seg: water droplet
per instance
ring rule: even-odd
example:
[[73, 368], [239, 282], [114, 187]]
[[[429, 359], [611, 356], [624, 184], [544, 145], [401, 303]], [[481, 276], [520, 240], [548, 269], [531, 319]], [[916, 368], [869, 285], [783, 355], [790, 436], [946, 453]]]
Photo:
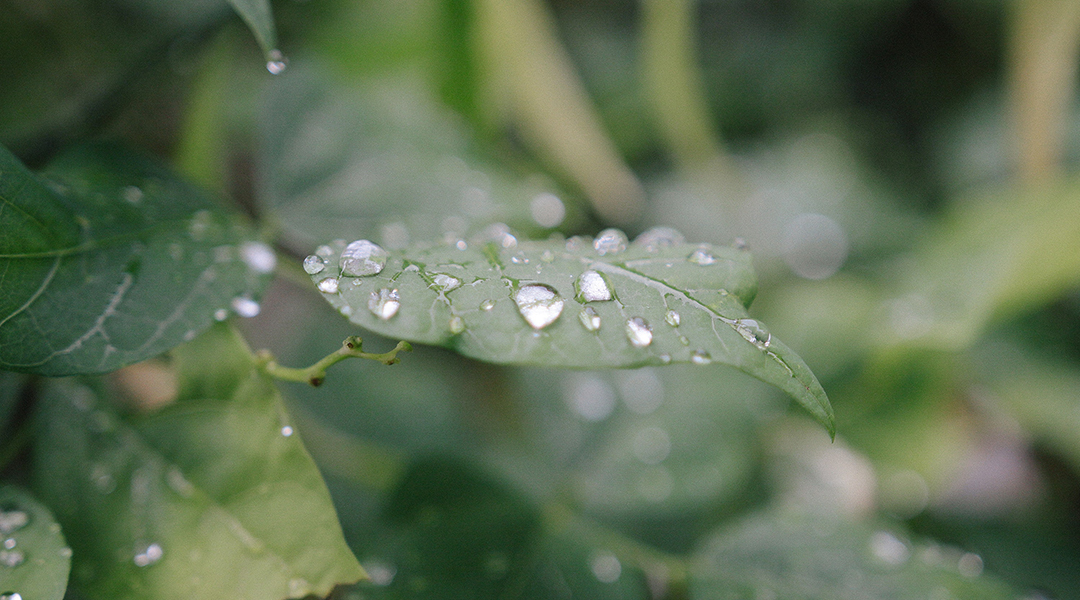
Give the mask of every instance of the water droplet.
[[754, 319], [738, 319], [734, 321], [733, 327], [743, 338], [752, 343], [760, 349], [765, 350], [770, 346], [771, 340], [771, 335], [763, 325]]
[[294, 429], [290, 426], [286, 425], [281, 428], [280, 432], [283, 437], [290, 437], [294, 434]]
[[529, 259], [523, 254], [519, 253], [511, 257], [511, 262], [514, 264], [529, 264]]
[[159, 544], [155, 543], [151, 543], [147, 545], [138, 545], [133, 560], [134, 564], [139, 567], [145, 567], [157, 563], [163, 556], [163, 550]]
[[10, 592], [6, 592], [0, 593], [0, 600], [23, 600], [23, 599], [20, 593], [8, 591]]
[[455, 248], [460, 251], [464, 251], [467, 250], [468, 246], [466, 241], [462, 239], [458, 239], [454, 244]]
[[586, 306], [579, 314], [579, 319], [587, 331], [599, 331], [601, 324], [601, 318], [592, 307]]
[[385, 266], [389, 253], [379, 246], [367, 240], [358, 240], [348, 244], [341, 254], [339, 261], [339, 266], [343, 274], [353, 276], [368, 276], [375, 275], [381, 272]]
[[587, 270], [580, 275], [577, 281], [578, 294], [581, 299], [587, 302], [596, 301], [606, 301], [611, 300], [612, 296], [606, 281], [601, 274], [593, 270]]
[[907, 545], [902, 541], [890, 533], [885, 531], [878, 531], [873, 534], [870, 539], [870, 549], [874, 556], [886, 563], [892, 565], [900, 565], [907, 561], [910, 555], [910, 551]]
[[537, 330], [543, 329], [556, 321], [560, 315], [564, 305], [564, 301], [552, 287], [542, 284], [530, 284], [521, 287], [516, 291], [514, 298], [520, 313], [529, 325]]
[[645, 247], [648, 252], [656, 252], [663, 248], [669, 247], [681, 244], [685, 242], [685, 238], [678, 230], [668, 227], [653, 227], [640, 234], [634, 241], [634, 244]]
[[371, 292], [368, 303], [368, 309], [376, 316], [383, 320], [388, 320], [396, 315], [401, 305], [400, 296], [397, 289], [382, 288], [377, 292]]
[[637, 348], [643, 348], [648, 346], [652, 343], [653, 336], [651, 328], [643, 318], [639, 317], [635, 317], [627, 320], [625, 327], [625, 332], [628, 339], [633, 346]]
[[267, 244], [256, 241], [249, 241], [241, 244], [239, 252], [241, 259], [252, 271], [261, 274], [269, 274], [275, 270], [277, 259], [275, 253]]
[[439, 273], [434, 275], [432, 287], [443, 292], [449, 292], [461, 286], [461, 280], [448, 274]]
[[697, 349], [691, 353], [690, 359], [693, 364], [700, 365], [707, 365], [712, 363], [711, 355], [706, 351], [702, 349]]
[[322, 257], [314, 255], [308, 255], [303, 262], [304, 271], [310, 275], [321, 273], [325, 269], [326, 261]]
[[595, 577], [600, 581], [604, 583], [613, 583], [619, 579], [621, 575], [621, 563], [615, 555], [606, 551], [600, 551], [593, 554], [590, 559], [590, 569]]
[[602, 255], [619, 253], [626, 249], [628, 241], [626, 236], [621, 230], [612, 228], [601, 231], [593, 242], [593, 246], [597, 253]]
[[14, 532], [26, 526], [30, 520], [28, 513], [20, 510], [0, 510], [0, 534], [6, 535]]
[[338, 279], [334, 277], [323, 278], [317, 285], [317, 287], [321, 292], [332, 294], [337, 293], [339, 285]]
[[143, 192], [138, 186], [128, 186], [123, 189], [122, 194], [124, 200], [133, 205], [139, 204], [143, 198]]
[[677, 312], [673, 310], [668, 310], [665, 316], [665, 322], [669, 325], [673, 327], [678, 327], [681, 322], [681, 315]]
[[545, 192], [535, 196], [530, 203], [530, 213], [534, 221], [540, 226], [546, 228], [556, 227], [562, 222], [565, 217], [565, 207], [562, 201], [556, 195]]
[[221, 308], [214, 311], [213, 317], [216, 321], [221, 322], [225, 321], [228, 317], [228, 312], [225, 308]]
[[334, 251], [329, 245], [321, 245], [316, 248], [315, 254], [320, 257], [324, 259], [328, 259], [333, 255]]
[[257, 316], [261, 309], [260, 305], [252, 299], [244, 296], [237, 296], [231, 300], [231, 305], [234, 312], [241, 317], [246, 318], [251, 318]]
[[486, 299], [480, 303], [479, 308], [484, 311], [487, 312], [491, 311], [495, 306], [495, 302], [490, 299]]
[[3, 547], [8, 550], [14, 549], [17, 545], [17, 541], [13, 538], [6, 538], [3, 543]]
[[466, 327], [464, 321], [460, 315], [455, 315], [450, 318], [448, 323], [448, 327], [451, 334], [457, 335], [465, 331]]
[[183, 338], [184, 341], [189, 342], [193, 340], [199, 334], [194, 330], [189, 330], [184, 333]]
[[702, 266], [714, 264], [717, 260], [710, 252], [702, 248], [699, 248], [692, 252], [688, 257], [688, 261], [694, 264], [702, 265]]
[[266, 69], [273, 75], [277, 75], [286, 70], [288, 62], [281, 51], [277, 49], [272, 49], [267, 55]]

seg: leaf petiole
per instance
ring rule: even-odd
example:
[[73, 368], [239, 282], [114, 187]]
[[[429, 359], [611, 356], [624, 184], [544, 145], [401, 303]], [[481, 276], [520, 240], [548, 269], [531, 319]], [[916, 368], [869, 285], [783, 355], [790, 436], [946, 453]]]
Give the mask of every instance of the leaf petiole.
[[362, 339], [358, 336], [350, 336], [343, 341], [341, 348], [306, 368], [292, 368], [279, 365], [271, 353], [267, 350], [260, 350], [256, 356], [257, 366], [271, 378], [287, 381], [306, 383], [316, 387], [322, 384], [325, 378], [326, 370], [331, 366], [348, 358], [361, 358], [375, 360], [386, 365], [391, 365], [399, 362], [398, 353], [404, 351], [411, 351], [413, 347], [407, 342], [401, 341], [390, 351], [383, 353], [371, 353], [362, 351]]

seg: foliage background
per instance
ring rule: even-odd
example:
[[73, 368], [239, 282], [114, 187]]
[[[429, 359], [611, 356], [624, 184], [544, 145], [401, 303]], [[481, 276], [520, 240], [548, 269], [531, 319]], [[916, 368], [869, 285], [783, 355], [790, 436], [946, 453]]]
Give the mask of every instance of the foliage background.
[[[750, 245], [762, 289], [750, 312], [795, 349], [818, 375], [836, 410], [836, 442], [758, 381], [723, 367], [674, 367], [600, 373], [486, 365], [437, 348], [420, 347], [392, 367], [356, 360], [334, 368], [321, 388], [279, 384], [290, 422], [300, 433], [329, 490], [346, 541], [372, 579], [355, 587], [338, 587], [337, 598], [1080, 598], [1080, 189], [1075, 65], [1080, 52], [1080, 8], [1065, 0], [622, 1], [293, 0], [273, 4], [277, 40], [254, 20], [255, 37], [229, 4], [209, 0], [0, 0], [0, 142], [35, 172], [84, 140], [108, 139], [157, 157], [231, 215], [245, 214], [277, 252], [277, 275], [260, 299], [258, 316], [233, 320], [252, 348], [269, 348], [283, 365], [310, 365], [358, 330], [332, 311], [299, 271], [301, 259], [332, 239], [439, 240], [448, 231], [471, 235], [493, 222], [507, 222], [521, 236], [592, 234], [619, 225], [632, 235], [654, 225], [677, 227], [690, 241]], [[40, 482], [46, 440], [63, 415], [53, 381], [3, 372], [0, 423], [4, 432], [2, 481], [28, 487], [52, 510], [74, 549], [71, 597], [171, 597], [191, 593], [188, 584], [142, 577], [162, 564], [97, 585], [87, 572], [114, 562], [102, 531], [124, 536], [124, 509], [101, 508], [96, 528], [68, 525], [64, 496]], [[242, 365], [209, 383], [214, 365], [189, 347], [86, 383], [143, 433], [155, 425], [139, 416], [197, 384], [234, 409], [278, 412], [275, 391], [244, 394], [211, 385], [246, 376]], [[554, 193], [566, 213], [556, 223], [537, 194]], [[280, 48], [289, 67], [271, 76], [262, 65]], [[230, 580], [236, 564], [208, 565], [204, 577]], [[0, 565], [1, 592], [28, 584]], [[280, 505], [270, 521], [308, 524]], [[389, 350], [394, 341], [365, 335], [366, 347]], [[240, 427], [230, 433], [246, 451], [257, 448]], [[238, 344], [216, 326], [219, 353]], [[312, 524], [312, 546], [332, 546]]]

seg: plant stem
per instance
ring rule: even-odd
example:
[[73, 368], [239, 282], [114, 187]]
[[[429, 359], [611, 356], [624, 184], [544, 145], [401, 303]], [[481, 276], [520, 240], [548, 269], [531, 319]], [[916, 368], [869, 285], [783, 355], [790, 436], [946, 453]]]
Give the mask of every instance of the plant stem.
[[398, 362], [397, 354], [402, 351], [411, 351], [411, 345], [407, 342], [401, 341], [390, 351], [383, 353], [370, 353], [362, 351], [362, 339], [358, 336], [350, 336], [343, 341], [341, 348], [306, 368], [293, 368], [280, 366], [268, 350], [260, 350], [256, 356], [258, 367], [269, 376], [276, 379], [287, 381], [306, 383], [316, 387], [322, 384], [325, 378], [326, 370], [331, 366], [343, 360], [350, 358], [361, 358], [375, 360], [389, 366]]

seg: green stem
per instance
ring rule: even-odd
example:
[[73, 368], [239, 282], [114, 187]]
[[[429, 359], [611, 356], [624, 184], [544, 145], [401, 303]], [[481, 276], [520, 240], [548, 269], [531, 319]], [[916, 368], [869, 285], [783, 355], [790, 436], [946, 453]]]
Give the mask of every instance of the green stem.
[[389, 366], [398, 362], [397, 354], [402, 351], [411, 351], [411, 345], [407, 342], [401, 341], [390, 351], [383, 353], [371, 353], [362, 351], [362, 339], [358, 336], [350, 336], [343, 341], [341, 348], [306, 368], [296, 368], [284, 367], [278, 364], [272, 354], [267, 350], [261, 350], [257, 354], [258, 367], [269, 376], [276, 379], [287, 381], [306, 383], [316, 387], [322, 384], [325, 378], [326, 371], [330, 366], [349, 358], [359, 358], [375, 360]]

